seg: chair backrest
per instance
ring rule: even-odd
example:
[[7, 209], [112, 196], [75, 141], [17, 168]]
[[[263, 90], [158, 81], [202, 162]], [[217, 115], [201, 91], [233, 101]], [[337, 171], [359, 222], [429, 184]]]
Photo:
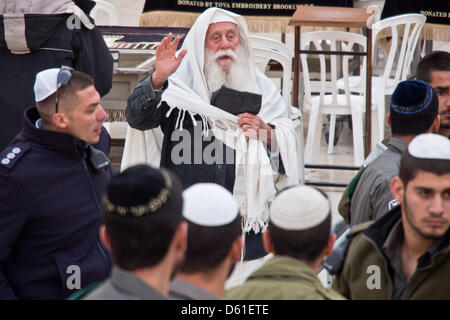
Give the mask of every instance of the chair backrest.
[[254, 35], [250, 35], [249, 37], [250, 43], [252, 47], [258, 47], [270, 49], [277, 51], [286, 56], [291, 58], [293, 57], [291, 49], [285, 44], [280, 41], [273, 39]]
[[282, 86], [281, 93], [287, 105], [290, 105], [290, 101], [291, 81], [292, 64], [290, 59], [279, 52], [270, 49], [258, 47], [253, 47], [252, 50], [253, 56], [253, 60], [258, 69], [264, 73], [268, 64], [271, 60], [275, 61], [281, 64], [283, 71], [282, 79], [283, 81]]
[[304, 148], [303, 125], [302, 115], [300, 109], [292, 106], [291, 101], [292, 62], [293, 56], [291, 50], [282, 42], [272, 39], [251, 35], [249, 39], [252, 50], [253, 60], [256, 66], [261, 72], [265, 73], [268, 63], [272, 60], [280, 63], [283, 69], [282, 78], [282, 96], [285, 101], [288, 112], [288, 116], [293, 122], [295, 129], [297, 139], [297, 143], [295, 149], [297, 153], [299, 176], [299, 182], [304, 183]]
[[91, 11], [89, 15], [95, 19], [97, 13], [102, 11], [106, 13], [107, 14], [109, 19], [107, 24], [105, 25], [118, 25], [119, 23], [118, 11], [114, 5], [106, 1], [100, 0], [95, 0], [96, 3], [94, 8]]
[[280, 63], [283, 69], [282, 80], [282, 85], [281, 92], [287, 106], [291, 105], [290, 99], [291, 95], [292, 58], [292, 54], [287, 46], [281, 42], [276, 40], [255, 36], [250, 36], [250, 46], [252, 47], [253, 61], [258, 69], [264, 73], [268, 64], [272, 60]]
[[[331, 103], [326, 105], [333, 106], [344, 106], [338, 103], [338, 90], [336, 84], [338, 78], [337, 69], [338, 62], [341, 66], [344, 82], [345, 106], [350, 106], [349, 71], [349, 61], [352, 55], [336, 55], [318, 54], [319, 58], [320, 76], [320, 104], [325, 106], [324, 98], [327, 94], [332, 96]], [[355, 33], [336, 31], [316, 31], [302, 34], [300, 46], [302, 50], [312, 50], [314, 45], [314, 51], [345, 51], [350, 52], [355, 50], [353, 46], [358, 46], [361, 52], [366, 50], [366, 37]], [[303, 73], [304, 89], [305, 98], [304, 101], [305, 106], [309, 106], [311, 101], [311, 87], [310, 70], [307, 59], [310, 54], [301, 54], [301, 61]], [[362, 59], [363, 62], [360, 67], [360, 74], [365, 74], [366, 57]], [[330, 62], [328, 71], [326, 60], [326, 56], [329, 56]], [[327, 79], [328, 72], [330, 75], [330, 79]]]
[[[372, 33], [373, 49], [375, 46], [375, 41], [380, 33], [387, 37], [392, 37], [385, 65], [383, 79], [384, 77], [384, 85], [386, 88], [388, 79], [394, 79], [394, 88], [398, 82], [399, 82], [407, 79], [416, 46], [422, 29], [426, 20], [426, 16], [419, 14], [404, 14], [380, 20], [372, 25], [373, 35]], [[397, 65], [394, 75], [391, 75], [395, 58]]]
[[254, 47], [252, 48], [253, 54], [253, 61], [255, 65], [260, 71], [264, 73], [271, 59], [270, 55], [273, 51], [266, 48]]

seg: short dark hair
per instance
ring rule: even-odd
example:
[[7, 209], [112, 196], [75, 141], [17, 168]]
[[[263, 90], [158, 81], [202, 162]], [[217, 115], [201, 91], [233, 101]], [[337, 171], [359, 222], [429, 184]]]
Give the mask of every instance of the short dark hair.
[[416, 158], [411, 155], [407, 149], [402, 155], [400, 165], [399, 176], [403, 183], [406, 188], [408, 183], [416, 177], [419, 171], [429, 172], [440, 176], [446, 174], [450, 172], [450, 160], [440, 159]]
[[[182, 213], [182, 209], [181, 184], [175, 175], [167, 171], [172, 182], [173, 188], [167, 201], [160, 209], [153, 213], [143, 215], [139, 217], [121, 216], [119, 214], [104, 212], [103, 219], [107, 233], [110, 239], [112, 256], [115, 263], [118, 267], [127, 270], [135, 270], [141, 268], [154, 266], [160, 262], [166, 254], [177, 228], [183, 220]], [[121, 188], [116, 188], [114, 197], [119, 199], [122, 203], [115, 203], [124, 207], [126, 201], [128, 205], [135, 206], [142, 203], [148, 198], [148, 191], [143, 192], [141, 184], [127, 190], [122, 183]], [[149, 185], [163, 185], [162, 177], [153, 175], [152, 181], [148, 181]], [[125, 169], [121, 174], [126, 174], [128, 170], [137, 170], [145, 164]], [[107, 191], [111, 197], [111, 186], [117, 176], [110, 181]], [[135, 174], [129, 178], [136, 178]], [[142, 179], [146, 179], [145, 175]]]
[[[94, 79], [89, 75], [83, 72], [77, 71], [73, 71], [71, 77], [69, 81], [66, 86], [61, 86], [58, 90], [59, 98], [60, 100], [65, 99], [70, 96], [75, 96], [76, 92], [83, 90], [94, 84]], [[45, 102], [48, 101], [54, 104], [55, 102], [55, 98], [56, 92], [55, 92], [44, 100], [43, 103], [47, 103]]]
[[232, 245], [241, 234], [241, 217], [239, 214], [232, 222], [223, 226], [207, 227], [192, 223], [188, 221], [188, 240], [187, 249], [184, 262], [180, 270], [182, 272], [188, 274], [211, 271], [222, 263], [232, 247]]
[[398, 113], [390, 107], [390, 118], [392, 135], [397, 135], [401, 136], [410, 135], [416, 135], [427, 132], [429, 130], [437, 116], [438, 112], [438, 99], [436, 93], [432, 89], [432, 98], [429, 106], [423, 110], [417, 113], [409, 114], [404, 114]]
[[416, 76], [417, 79], [424, 81], [431, 84], [432, 78], [431, 73], [434, 71], [450, 71], [450, 53], [446, 51], [433, 51], [420, 60], [417, 67]]
[[[63, 100], [62, 105], [66, 105], [68, 98], [76, 97], [76, 93], [89, 87], [94, 84], [94, 79], [89, 75], [83, 72], [73, 71], [70, 79], [67, 85], [63, 86], [58, 90], [60, 105]], [[45, 123], [51, 123], [51, 116], [55, 113], [56, 103], [56, 92], [51, 95], [42, 101], [41, 101], [36, 104], [40, 115]]]
[[[268, 228], [270, 236], [276, 255], [283, 255], [309, 262], [311, 262], [318, 258], [327, 245], [329, 240], [331, 227], [331, 205], [330, 207], [330, 211], [326, 219], [318, 225], [312, 228], [300, 231], [292, 230], [286, 230], [276, 226], [269, 220]], [[322, 190], [315, 188], [328, 199], [329, 198]], [[287, 190], [288, 188], [282, 190]]]

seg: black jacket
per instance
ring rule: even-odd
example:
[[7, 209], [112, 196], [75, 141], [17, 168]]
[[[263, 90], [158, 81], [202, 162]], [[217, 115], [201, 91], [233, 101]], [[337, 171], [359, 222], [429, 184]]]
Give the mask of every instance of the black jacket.
[[[45, 69], [59, 67], [64, 64], [71, 66], [92, 76], [95, 81], [95, 87], [102, 97], [111, 90], [112, 82], [113, 59], [98, 29], [89, 30], [81, 23], [79, 28], [68, 28], [67, 21], [70, 16], [69, 14], [25, 14], [25, 37], [30, 53], [24, 54], [16, 54], [9, 51], [12, 45], [7, 41], [17, 35], [7, 35], [4, 26], [5, 21], [4, 16], [5, 12], [0, 12], [0, 68], [1, 72], [0, 83], [0, 151], [4, 149], [12, 139], [21, 129], [23, 111], [35, 104], [33, 87], [36, 73]], [[80, 1], [83, 9], [89, 10], [89, 1]]]
[[194, 118], [197, 124], [194, 128], [193, 119], [186, 113], [183, 122], [183, 130], [175, 129], [179, 112], [175, 110], [166, 118], [169, 106], [164, 102], [157, 108], [161, 98], [162, 91], [154, 91], [148, 77], [137, 86], [128, 100], [126, 111], [126, 117], [130, 126], [139, 130], [148, 130], [160, 126], [164, 136], [161, 154], [160, 166], [168, 168], [177, 174], [183, 184], [183, 188], [187, 188], [195, 183], [212, 182], [223, 186], [232, 193], [235, 179], [234, 150], [228, 147], [211, 135], [207, 137], [202, 136], [203, 125], [201, 119], [197, 114]]
[[[111, 169], [97, 173], [90, 164], [85, 142], [79, 140], [68, 134], [36, 128], [34, 124], [39, 117], [36, 108], [30, 108], [25, 113], [23, 129], [0, 156], [0, 299], [60, 299], [65, 298], [77, 290], [70, 286], [76, 284], [74, 268], [79, 268], [81, 288], [108, 277], [111, 266], [111, 257], [99, 241], [98, 232], [101, 221], [101, 198], [112, 173]], [[108, 154], [109, 138], [104, 128], [100, 140], [96, 147]]]

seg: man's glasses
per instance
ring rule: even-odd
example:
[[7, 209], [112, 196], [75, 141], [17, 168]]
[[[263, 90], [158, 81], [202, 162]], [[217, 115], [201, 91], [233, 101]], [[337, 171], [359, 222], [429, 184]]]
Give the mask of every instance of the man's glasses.
[[57, 80], [56, 101], [56, 108], [55, 113], [59, 113], [58, 112], [59, 89], [63, 86], [64, 86], [68, 84], [72, 76], [73, 68], [72, 68], [68, 66], [62, 66], [60, 70], [57, 75]]

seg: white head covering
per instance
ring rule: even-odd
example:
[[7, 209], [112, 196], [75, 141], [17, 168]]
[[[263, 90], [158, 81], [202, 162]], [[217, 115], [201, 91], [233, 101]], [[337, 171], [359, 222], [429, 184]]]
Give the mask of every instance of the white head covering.
[[431, 133], [425, 133], [417, 136], [412, 140], [408, 146], [408, 150], [411, 156], [416, 158], [429, 159], [435, 159], [450, 160], [450, 140], [442, 135]]
[[[248, 31], [247, 25], [245, 19], [241, 16], [226, 10], [215, 8], [207, 8], [197, 19], [186, 36], [183, 42], [182, 49], [186, 49], [187, 53], [176, 72], [168, 79], [172, 81], [178, 79], [195, 91], [205, 102], [210, 102], [210, 94], [208, 91], [207, 82], [204, 73], [204, 47], [206, 34], [210, 24], [220, 22], [230, 21], [236, 24], [241, 32], [240, 35], [247, 38], [247, 41], [240, 42], [244, 51], [248, 52], [251, 58], [251, 49], [248, 45]], [[249, 65], [247, 72], [256, 89], [255, 68], [253, 65]], [[167, 97], [167, 94], [163, 94], [163, 99]]]
[[230, 22], [236, 24], [238, 24], [234, 18], [231, 15], [227, 14], [226, 14], [222, 11], [217, 11], [213, 17], [210, 23], [210, 24], [222, 22]]
[[228, 224], [235, 220], [239, 212], [238, 204], [230, 192], [223, 187], [219, 185], [211, 183], [199, 183], [187, 188], [183, 193], [183, 215], [188, 221], [201, 226], [210, 227], [220, 226]]
[[323, 222], [330, 214], [330, 201], [317, 190], [308, 186], [300, 185], [281, 192], [272, 203], [270, 210], [270, 219], [273, 224], [282, 229], [289, 230], [294, 230], [298, 231], [312, 228]]
[[56, 92], [57, 88], [57, 76], [60, 69], [58, 68], [47, 69], [39, 72], [36, 76], [35, 85], [34, 83], [35, 102], [39, 102], [44, 100], [51, 95]]

